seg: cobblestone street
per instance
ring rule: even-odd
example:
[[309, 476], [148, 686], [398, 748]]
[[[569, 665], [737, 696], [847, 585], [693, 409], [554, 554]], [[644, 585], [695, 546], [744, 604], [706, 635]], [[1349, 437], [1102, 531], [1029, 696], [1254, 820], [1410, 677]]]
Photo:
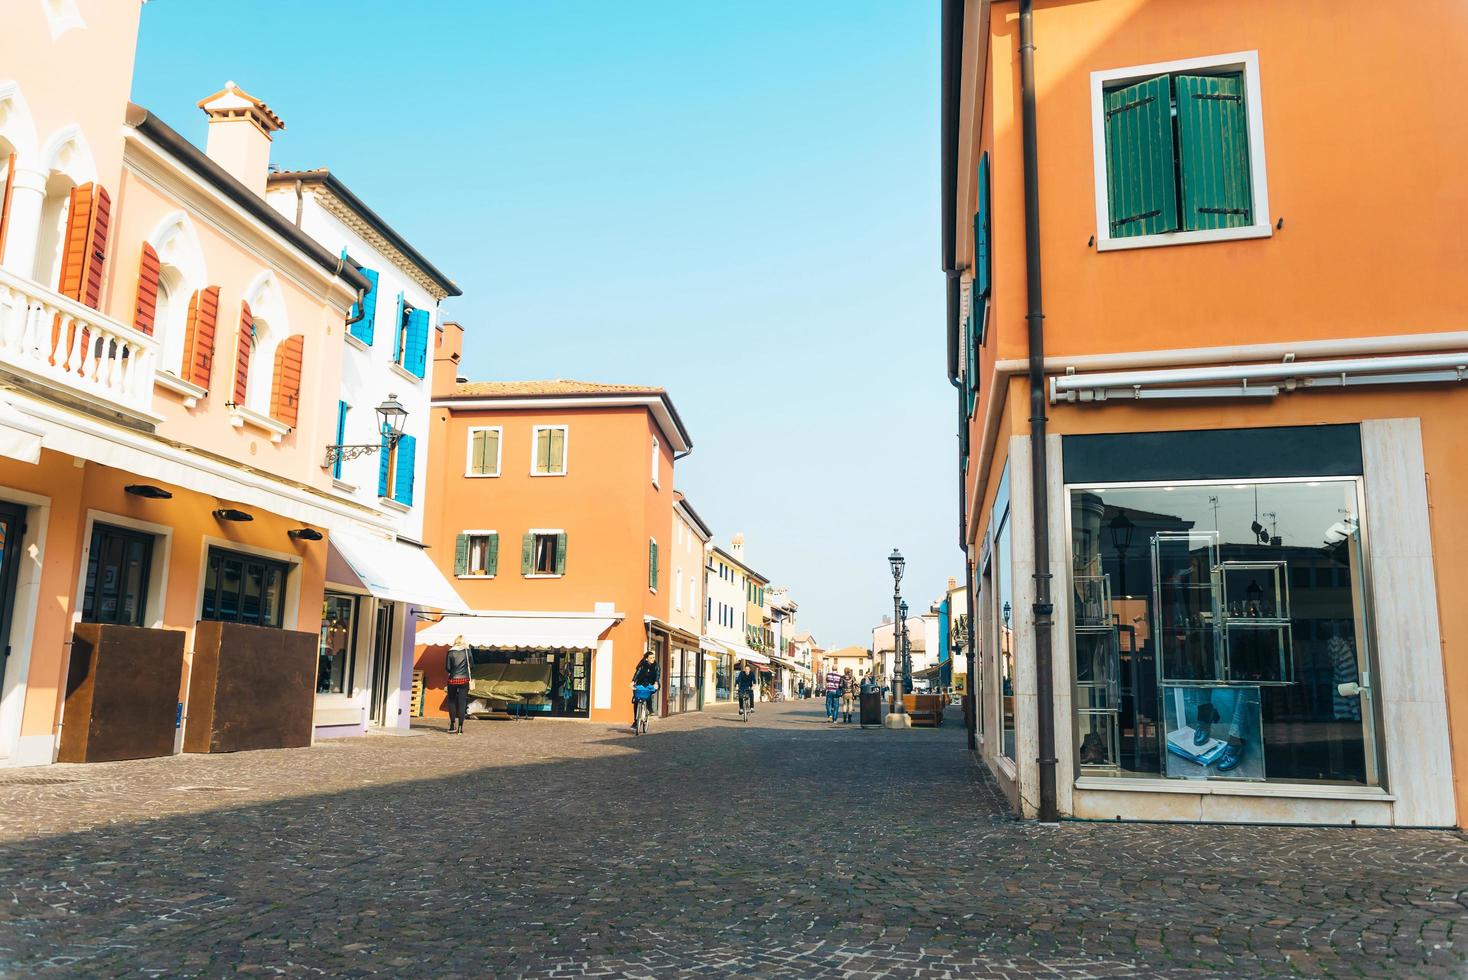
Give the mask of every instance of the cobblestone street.
[[747, 726], [725, 709], [656, 722], [647, 738], [579, 722], [471, 722], [467, 736], [367, 737], [300, 750], [0, 772], [0, 974], [211, 976], [235, 971], [270, 974], [528, 976], [1237, 976], [1268, 975], [1464, 976], [1468, 842], [1452, 833], [1067, 823], [1055, 829], [1014, 822], [965, 751], [956, 711], [942, 729], [894, 733], [825, 726], [818, 701], [762, 706]]

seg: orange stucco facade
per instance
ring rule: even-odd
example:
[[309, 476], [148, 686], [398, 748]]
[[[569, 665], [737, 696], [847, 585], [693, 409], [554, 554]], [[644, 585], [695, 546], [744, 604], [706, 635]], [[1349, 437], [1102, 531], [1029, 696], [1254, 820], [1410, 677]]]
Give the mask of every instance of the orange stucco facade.
[[[1429, 0], [1405, 11], [1375, 3], [1271, 2], [1267, 0], [1101, 0], [1055, 3], [1036, 0], [1034, 12], [1040, 238], [1047, 386], [1068, 372], [1114, 372], [1458, 351], [1468, 346], [1462, 270], [1468, 267], [1468, 188], [1459, 175], [1468, 158], [1468, 127], [1446, 124], [1429, 92], [1455, 91], [1468, 81], [1468, 66], [1452, 53], [1468, 49], [1468, 9], [1450, 0]], [[1101, 188], [1094, 94], [1115, 70], [1176, 64], [1237, 53], [1256, 58], [1259, 126], [1249, 137], [1267, 175], [1268, 210], [1255, 237], [1102, 250], [1097, 217]], [[965, 541], [976, 586], [993, 543], [992, 510], [1014, 438], [1029, 434], [1026, 253], [1018, 3], [963, 3], [955, 198], [956, 256], [969, 306], [980, 159], [990, 158], [992, 270], [985, 341], [976, 349], [978, 392], [967, 432]], [[1441, 638], [1431, 657], [1442, 669], [1452, 760], [1451, 788], [1433, 788], [1432, 824], [1468, 822], [1468, 623], [1458, 598], [1468, 591], [1468, 563], [1456, 517], [1468, 495], [1468, 389], [1450, 382], [1283, 390], [1273, 397], [1197, 397], [1158, 400], [1046, 401], [1050, 436], [1304, 426], [1418, 419], [1431, 553], [1431, 634]], [[986, 701], [980, 705], [991, 759], [1000, 712], [990, 634]], [[1330, 820], [1301, 804], [1288, 812], [1262, 807], [1231, 819]], [[1382, 625], [1375, 636], [1377, 663], [1404, 655], [1401, 637]], [[1400, 764], [1385, 779], [1405, 795], [1429, 777]], [[1062, 765], [1062, 801], [1082, 813], [1082, 787]], [[1379, 743], [1410, 737], [1389, 721], [1376, 725]], [[979, 597], [976, 616], [994, 630], [993, 597]], [[1069, 692], [1057, 710], [1062, 745], [1069, 737]], [[1002, 782], [1022, 811], [1013, 765], [1004, 764]], [[1053, 529], [1063, 527], [1064, 500], [1051, 499]], [[1376, 544], [1378, 570], [1394, 560], [1385, 543]], [[1058, 660], [1072, 656], [1067, 635], [1053, 649]], [[1016, 538], [1013, 549], [1028, 561], [1030, 542]], [[1018, 631], [1027, 630], [1029, 609], [1016, 609]], [[1141, 793], [1108, 796], [1132, 803]], [[1070, 593], [1057, 583], [1057, 603]]]
[[[428, 477], [431, 496], [426, 512], [425, 537], [430, 553], [468, 605], [475, 610], [587, 613], [604, 603], [621, 617], [603, 637], [611, 642], [610, 660], [594, 660], [590, 719], [630, 723], [631, 675], [649, 643], [646, 617], [668, 621], [675, 465], [672, 441], [645, 405], [598, 405], [595, 398], [544, 398], [533, 403], [509, 397], [486, 399], [450, 394], [463, 336], [460, 326], [446, 323], [435, 354], [435, 395]], [[455, 576], [455, 539], [467, 530], [493, 531], [499, 535], [498, 568], [492, 577]], [[553, 531], [566, 535], [564, 573], [553, 577], [522, 574], [521, 538], [530, 531]], [[566, 426], [565, 475], [532, 476], [533, 429], [537, 426]], [[488, 426], [500, 428], [499, 476], [466, 476], [470, 429]], [[426, 675], [425, 715], [444, 718], [444, 647], [420, 647], [417, 665]], [[656, 589], [649, 586], [649, 543], [654, 539], [661, 549]], [[610, 666], [609, 697], [594, 694], [607, 681], [595, 672]], [[651, 463], [654, 439], [657, 443], [659, 479], [653, 483]]]

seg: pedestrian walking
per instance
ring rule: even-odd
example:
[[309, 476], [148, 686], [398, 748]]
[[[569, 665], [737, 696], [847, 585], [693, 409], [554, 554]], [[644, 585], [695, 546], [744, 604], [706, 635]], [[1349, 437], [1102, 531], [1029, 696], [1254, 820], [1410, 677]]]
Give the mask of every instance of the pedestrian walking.
[[856, 681], [852, 669], [848, 666], [843, 674], [841, 686], [841, 700], [840, 709], [845, 723], [851, 723], [855, 707]]
[[447, 676], [447, 706], [449, 714], [449, 724], [448, 733], [454, 734], [462, 733], [466, 719], [468, 695], [472, 658], [470, 650], [463, 636], [458, 634], [454, 639], [446, 655], [445, 665]]
[[838, 721], [840, 706], [840, 695], [843, 676], [833, 668], [827, 672], [825, 679], [826, 711], [828, 722], [834, 724]]

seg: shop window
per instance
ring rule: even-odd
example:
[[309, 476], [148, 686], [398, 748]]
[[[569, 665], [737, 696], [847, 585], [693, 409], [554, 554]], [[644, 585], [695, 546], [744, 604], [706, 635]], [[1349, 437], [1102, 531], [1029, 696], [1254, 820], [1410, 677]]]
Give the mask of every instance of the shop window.
[[1361, 542], [1361, 491], [1356, 478], [1071, 488], [1073, 644], [1078, 769], [1085, 774], [1201, 779], [1376, 784], [1371, 746], [1365, 562]]
[[317, 693], [350, 694], [353, 690], [354, 679], [353, 675], [356, 632], [357, 598], [350, 595], [328, 592], [324, 596], [323, 612], [320, 635]]
[[149, 534], [98, 522], [94, 523], [88, 559], [82, 617], [83, 622], [136, 626], [144, 626], [154, 538]]
[[557, 476], [566, 474], [566, 446], [568, 431], [567, 426], [535, 426], [533, 432], [533, 445], [532, 476]]
[[276, 628], [283, 627], [285, 587], [290, 568], [288, 563], [211, 546], [208, 555], [201, 620], [233, 622]]
[[994, 547], [996, 558], [994, 563], [995, 595], [996, 650], [999, 679], [999, 714], [1001, 726], [1001, 753], [1012, 761], [1017, 761], [1017, 748], [1015, 702], [1015, 637], [1017, 610], [1014, 605], [1012, 561], [1012, 532], [1007, 504], [999, 521]]

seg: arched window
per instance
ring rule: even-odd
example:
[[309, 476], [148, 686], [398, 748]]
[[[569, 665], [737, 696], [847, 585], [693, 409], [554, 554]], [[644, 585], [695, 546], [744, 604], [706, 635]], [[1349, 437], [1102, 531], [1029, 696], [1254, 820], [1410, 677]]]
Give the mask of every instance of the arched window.
[[154, 334], [161, 346], [159, 369], [189, 379], [188, 368], [184, 363], [188, 328], [189, 305], [194, 294], [208, 287], [207, 273], [202, 252], [193, 225], [187, 216], [181, 210], [164, 219], [148, 239], [157, 254], [159, 266], [159, 292]]

